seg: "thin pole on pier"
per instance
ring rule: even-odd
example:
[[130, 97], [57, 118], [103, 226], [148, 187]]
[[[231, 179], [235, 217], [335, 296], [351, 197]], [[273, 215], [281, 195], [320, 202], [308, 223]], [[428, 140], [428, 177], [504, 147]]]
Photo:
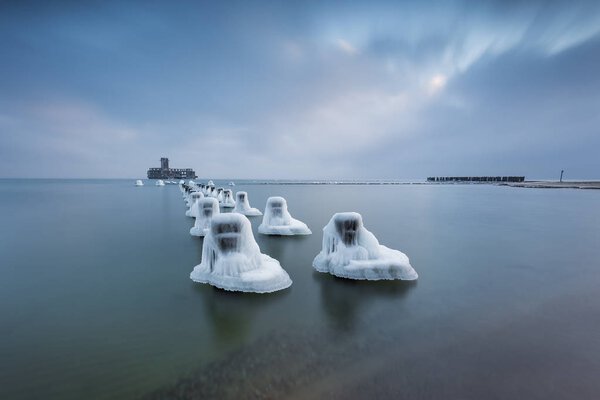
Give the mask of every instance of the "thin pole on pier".
[[564, 181], [563, 180], [563, 176], [564, 170], [561, 170], [560, 178], [560, 182]]

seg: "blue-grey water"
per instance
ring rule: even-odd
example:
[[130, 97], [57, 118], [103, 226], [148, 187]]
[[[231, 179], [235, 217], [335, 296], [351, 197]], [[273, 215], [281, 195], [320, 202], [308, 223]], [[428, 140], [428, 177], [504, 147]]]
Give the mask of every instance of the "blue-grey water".
[[[284, 398], [555, 399], [600, 399], [600, 191], [560, 189], [526, 189], [487, 185], [240, 185], [233, 189], [248, 191], [251, 205], [263, 209], [268, 195], [286, 196], [292, 215], [308, 224], [314, 233], [307, 237], [266, 237], [255, 232], [261, 217], [251, 218], [256, 239], [263, 252], [279, 260], [294, 282], [290, 289], [270, 295], [234, 294], [191, 282], [189, 272], [201, 260], [201, 239], [188, 235], [194, 220], [184, 216], [185, 207], [177, 186], [135, 188], [132, 180], [0, 180], [0, 399], [258, 398]], [[321, 230], [334, 212], [357, 211], [381, 243], [406, 253], [420, 276], [417, 282], [353, 282], [314, 272], [310, 263], [321, 247]]]

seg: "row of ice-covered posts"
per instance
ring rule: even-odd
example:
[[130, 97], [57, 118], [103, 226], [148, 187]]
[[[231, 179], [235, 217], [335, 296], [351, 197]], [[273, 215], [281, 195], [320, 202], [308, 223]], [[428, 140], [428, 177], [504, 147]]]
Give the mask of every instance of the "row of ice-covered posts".
[[[237, 191], [235, 201], [231, 189], [217, 188], [211, 180], [206, 184], [197, 184], [191, 180], [187, 184], [180, 182], [180, 188], [188, 207], [185, 215], [196, 218], [190, 234], [196, 236], [205, 236], [202, 253], [202, 262], [194, 268], [189, 278], [197, 282], [207, 283], [224, 289], [264, 293], [283, 289], [293, 283], [278, 261], [261, 253], [253, 237], [249, 216], [263, 215], [258, 209], [250, 207], [247, 192]], [[326, 272], [343, 278], [373, 280], [390, 279], [413, 280], [418, 277], [405, 254], [380, 245], [374, 235], [364, 228], [361, 215], [354, 212], [335, 213], [323, 230], [323, 248], [313, 261], [313, 267], [320, 272]], [[287, 201], [282, 197], [268, 197], [263, 218], [258, 228], [259, 234], [284, 236], [299, 235], [308, 235], [312, 233], [306, 224], [292, 217], [287, 208]], [[233, 208], [233, 212], [221, 214], [219, 208]]]

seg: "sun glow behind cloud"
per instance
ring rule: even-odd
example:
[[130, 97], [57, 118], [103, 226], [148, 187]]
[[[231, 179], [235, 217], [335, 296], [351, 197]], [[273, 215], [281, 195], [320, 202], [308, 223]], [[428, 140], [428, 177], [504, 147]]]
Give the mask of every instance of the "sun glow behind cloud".
[[446, 85], [447, 81], [447, 77], [441, 74], [436, 74], [429, 80], [428, 87], [428, 91], [430, 94], [434, 94], [442, 90]]
[[350, 55], [354, 55], [358, 54], [358, 49], [351, 44], [347, 41], [343, 39], [339, 38], [336, 41], [336, 43], [337, 47], [345, 53]]

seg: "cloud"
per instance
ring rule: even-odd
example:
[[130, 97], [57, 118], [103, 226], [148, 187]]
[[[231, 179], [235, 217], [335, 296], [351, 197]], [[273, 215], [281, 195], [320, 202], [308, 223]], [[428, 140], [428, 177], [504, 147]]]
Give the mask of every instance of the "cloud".
[[12, 173], [22, 176], [52, 176], [55, 169], [71, 176], [85, 176], [90, 166], [103, 165], [106, 174], [115, 174], [128, 164], [127, 155], [138, 142], [140, 135], [136, 129], [105, 115], [102, 111], [87, 103], [76, 100], [55, 99], [29, 103], [12, 109], [9, 117], [0, 118], [0, 130], [2, 134], [0, 142], [4, 154], [27, 155], [22, 158], [11, 156], [11, 161], [7, 168], [7, 177]]
[[[0, 167], [9, 174], [34, 177], [41, 169], [46, 176], [64, 176], [76, 171], [79, 176], [139, 176], [161, 156], [169, 156], [175, 166], [191, 166], [214, 177], [340, 178], [393, 176], [421, 176], [451, 167], [457, 171], [505, 169], [502, 154], [510, 153], [510, 164], [521, 170], [553, 170], [558, 148], [570, 145], [568, 137], [590, 146], [596, 144], [591, 134], [598, 119], [589, 110], [598, 104], [599, 80], [597, 76], [600, 4], [596, 2], [460, 2], [377, 2], [282, 4], [267, 3], [185, 4], [177, 7], [159, 3], [146, 7], [107, 1], [86, 8], [66, 3], [53, 7], [41, 7], [32, 15], [27, 7], [15, 3], [0, 10], [0, 43], [7, 61], [0, 64]], [[580, 159], [573, 150], [564, 154], [565, 164], [595, 166], [599, 161]], [[526, 158], [535, 153], [535, 166]]]
[[347, 41], [343, 39], [339, 38], [336, 40], [336, 44], [338, 48], [347, 54], [351, 55], [355, 55], [358, 54], [358, 49], [351, 44]]

